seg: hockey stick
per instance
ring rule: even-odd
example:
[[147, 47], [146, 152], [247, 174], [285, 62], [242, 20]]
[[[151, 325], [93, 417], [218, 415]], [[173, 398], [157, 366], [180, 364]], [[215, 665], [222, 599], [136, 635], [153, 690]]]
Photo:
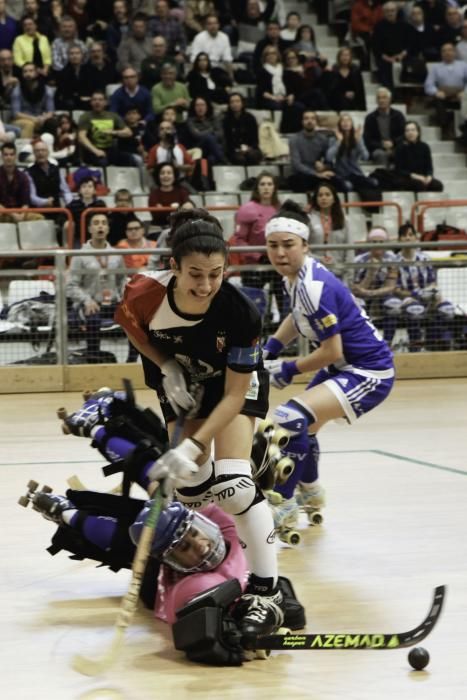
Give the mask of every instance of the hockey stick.
[[273, 635], [257, 638], [254, 647], [255, 649], [278, 650], [288, 649], [297, 650], [348, 650], [352, 649], [367, 650], [395, 649], [409, 647], [418, 643], [430, 634], [438, 621], [444, 604], [446, 590], [446, 586], [442, 585], [435, 588], [432, 604], [427, 616], [421, 624], [409, 631], [395, 634], [353, 633], [329, 633]]
[[[170, 478], [166, 478], [160, 485], [154, 496], [153, 502], [141, 534], [135, 554], [132, 567], [132, 575], [129, 587], [121, 602], [115, 625], [113, 639], [106, 653], [99, 658], [93, 659], [80, 655], [75, 655], [72, 660], [72, 667], [81, 674], [92, 676], [98, 675], [109, 669], [115, 662], [123, 646], [125, 633], [133, 618], [138, 605], [139, 594], [147, 562], [149, 558], [156, 527], [162, 508], [164, 498], [170, 493]], [[179, 442], [183, 432], [185, 414], [180, 414], [177, 419], [171, 442], [171, 448], [176, 447]]]

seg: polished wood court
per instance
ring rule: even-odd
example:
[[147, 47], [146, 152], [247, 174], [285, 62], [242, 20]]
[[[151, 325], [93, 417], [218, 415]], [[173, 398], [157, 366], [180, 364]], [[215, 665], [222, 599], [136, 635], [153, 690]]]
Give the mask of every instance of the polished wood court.
[[[109, 640], [121, 594], [126, 590], [130, 572], [111, 573], [88, 562], [71, 562], [64, 552], [52, 558], [46, 551], [54, 526], [34, 512], [16, 505], [30, 477], [64, 492], [67, 478], [76, 473], [89, 487], [103, 489], [117, 483], [101, 476], [102, 457], [83, 439], [62, 435], [54, 412], [61, 405], [74, 410], [81, 404], [81, 395], [69, 393], [0, 395], [1, 530], [2, 534], [0, 689], [1, 700], [124, 700], [196, 700], [263, 700], [384, 700], [388, 699], [465, 700], [467, 696], [467, 379], [400, 381], [385, 404], [350, 428], [332, 423], [321, 432], [321, 476], [329, 497], [323, 527], [304, 527], [301, 547], [294, 549], [283, 547], [279, 552], [281, 572], [290, 577], [307, 611], [309, 632], [400, 632], [416, 626], [427, 613], [434, 585], [448, 584], [446, 608], [436, 628], [423, 644], [430, 652], [431, 661], [425, 672], [410, 671], [406, 651], [291, 651], [276, 653], [267, 661], [256, 661], [239, 668], [216, 668], [193, 665], [173, 650], [168, 628], [141, 609], [128, 633], [124, 650], [117, 666], [101, 678], [84, 678], [70, 668], [70, 657], [77, 652], [101, 654]], [[138, 401], [144, 405], [155, 404], [152, 392], [138, 391]], [[272, 399], [277, 403], [285, 394], [274, 393]]]

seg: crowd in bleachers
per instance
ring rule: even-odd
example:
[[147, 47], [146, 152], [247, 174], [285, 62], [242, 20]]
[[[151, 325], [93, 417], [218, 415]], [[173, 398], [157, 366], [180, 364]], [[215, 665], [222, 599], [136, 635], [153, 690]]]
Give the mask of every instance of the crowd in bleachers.
[[[403, 203], [405, 220], [415, 196], [442, 192], [446, 184], [438, 166], [444, 153], [465, 169], [465, 157], [450, 150], [434, 152], [425, 132], [441, 130], [446, 143], [454, 143], [454, 114], [461, 115], [467, 76], [467, 25], [462, 4], [452, 0], [323, 2], [310, 0], [292, 4], [285, 0], [0, 0], [0, 138], [2, 161], [0, 168], [0, 225], [26, 223], [37, 224], [37, 247], [44, 247], [44, 221], [52, 223], [46, 234], [51, 245], [96, 246], [94, 217], [81, 229], [81, 214], [90, 207], [111, 207], [99, 247], [151, 247], [165, 242], [168, 208], [201, 204], [239, 207], [238, 211], [217, 212], [234, 244], [264, 244], [264, 224], [287, 196], [304, 203], [310, 212], [311, 245], [365, 240], [368, 228], [397, 233], [396, 217], [375, 205], [385, 199]], [[276, 273], [249, 270], [240, 275], [244, 286], [259, 290], [268, 282], [280, 315], [286, 311]], [[101, 283], [80, 309], [92, 324], [104, 304], [107, 317], [118, 296], [118, 285], [111, 285], [111, 301]], [[348, 278], [349, 252], [331, 252], [317, 255], [348, 283], [361, 284]], [[417, 93], [424, 101], [421, 119], [407, 116], [406, 103]], [[78, 269], [82, 263], [73, 262], [73, 287], [68, 290], [78, 309]], [[149, 264], [150, 254], [123, 258], [131, 269]], [[70, 232], [61, 213], [47, 214], [47, 208], [68, 208], [74, 225]], [[359, 200], [376, 204], [345, 212], [340, 202]], [[264, 256], [254, 254], [237, 258], [240, 262], [264, 264]], [[146, 205], [156, 210], [139, 214], [117, 209]], [[340, 48], [332, 31], [344, 23]], [[153, 256], [151, 266], [162, 265], [160, 258]], [[100, 269], [106, 256], [96, 255]], [[462, 131], [463, 117], [456, 117]]]

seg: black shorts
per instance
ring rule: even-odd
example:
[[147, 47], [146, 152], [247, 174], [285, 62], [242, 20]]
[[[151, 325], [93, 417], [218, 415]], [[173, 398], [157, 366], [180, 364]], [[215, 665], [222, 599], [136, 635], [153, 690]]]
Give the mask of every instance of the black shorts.
[[[255, 371], [258, 378], [257, 398], [247, 398], [239, 414], [261, 418], [266, 417], [269, 407], [269, 376], [266, 370], [263, 369]], [[219, 376], [201, 382], [204, 391], [199, 408], [196, 414], [193, 418], [204, 419], [208, 418], [209, 416], [223, 398], [224, 392], [225, 376]], [[156, 390], [166, 424], [176, 419], [176, 415], [167, 399], [166, 394], [160, 384], [152, 387]]]

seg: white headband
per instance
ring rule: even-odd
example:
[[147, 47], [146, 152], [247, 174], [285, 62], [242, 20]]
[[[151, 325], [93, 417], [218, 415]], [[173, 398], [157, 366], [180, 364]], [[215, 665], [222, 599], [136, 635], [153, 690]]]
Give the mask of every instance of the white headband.
[[298, 236], [307, 242], [310, 234], [309, 227], [305, 224], [294, 219], [286, 217], [278, 217], [270, 220], [267, 224], [265, 230], [265, 236], [267, 237], [271, 234], [277, 232], [286, 232], [294, 234]]

